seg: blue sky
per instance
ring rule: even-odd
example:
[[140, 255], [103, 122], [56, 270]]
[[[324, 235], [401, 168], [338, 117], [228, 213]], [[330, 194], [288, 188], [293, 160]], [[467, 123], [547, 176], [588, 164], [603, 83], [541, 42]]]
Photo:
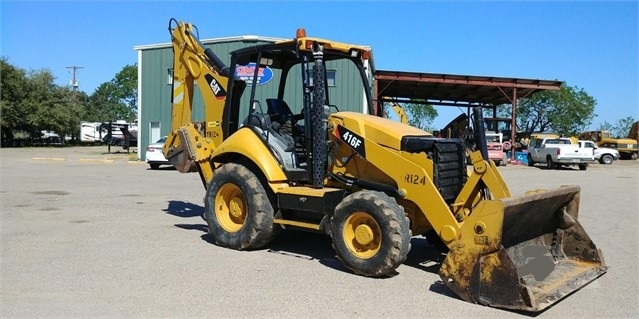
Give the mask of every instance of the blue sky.
[[[8, 58], [10, 63], [28, 70], [50, 69], [60, 85], [66, 85], [71, 78], [70, 65], [82, 66], [77, 75], [81, 90], [90, 95], [101, 83], [111, 80], [125, 65], [138, 62], [133, 46], [169, 42], [168, 19], [172, 18], [197, 24], [201, 38], [253, 35], [292, 38], [297, 27], [305, 27], [307, 35], [372, 46], [377, 69], [436, 73], [512, 77], [566, 81], [568, 85], [582, 88], [598, 101], [593, 127], [604, 121], [614, 124], [617, 120], [629, 116], [639, 119], [638, 76], [638, 1], [632, 1], [380, 1], [139, 1], [0, 1], [1, 55]], [[440, 114], [433, 126], [442, 126], [460, 112], [456, 107], [437, 107]]]

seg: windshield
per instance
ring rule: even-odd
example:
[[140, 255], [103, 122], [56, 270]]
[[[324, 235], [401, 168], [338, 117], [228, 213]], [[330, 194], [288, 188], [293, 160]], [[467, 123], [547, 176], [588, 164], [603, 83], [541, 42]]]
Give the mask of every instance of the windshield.
[[486, 138], [487, 142], [499, 143], [500, 141], [499, 135], [487, 134], [486, 133]]
[[238, 117], [240, 127], [251, 112], [270, 113], [269, 109], [273, 105], [273, 100], [278, 100], [277, 105], [286, 105], [285, 109], [289, 109], [294, 114], [301, 114], [305, 104], [305, 98], [311, 99], [313, 88], [315, 84], [315, 70], [319, 66], [324, 70], [319, 74], [324, 80], [324, 99], [322, 103], [329, 106], [328, 112], [349, 111], [363, 113], [372, 113], [372, 93], [370, 87], [372, 76], [367, 73], [364, 63], [361, 59], [351, 57], [347, 55], [325, 52], [325, 59], [321, 65], [316, 64], [310, 52], [299, 52], [299, 56], [292, 50], [287, 50], [274, 46], [265, 51], [252, 51], [236, 57], [235, 72], [236, 79], [245, 81], [247, 86], [241, 97], [240, 108]]

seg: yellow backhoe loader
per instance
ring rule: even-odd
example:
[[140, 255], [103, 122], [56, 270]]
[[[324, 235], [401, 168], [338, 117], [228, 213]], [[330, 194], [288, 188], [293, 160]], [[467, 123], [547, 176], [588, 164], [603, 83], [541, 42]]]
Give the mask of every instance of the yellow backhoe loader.
[[[174, 55], [172, 128], [163, 150], [166, 157], [180, 172], [198, 172], [205, 189], [204, 206], [209, 233], [218, 245], [238, 250], [258, 249], [267, 245], [280, 230], [292, 228], [325, 233], [331, 238], [337, 257], [355, 274], [374, 277], [385, 277], [403, 263], [410, 249], [413, 234], [436, 239], [448, 253], [439, 270], [442, 281], [463, 300], [488, 306], [537, 312], [547, 307], [605, 273], [607, 268], [601, 253], [578, 222], [579, 186], [566, 186], [551, 190], [537, 190], [521, 196], [512, 196], [494, 164], [487, 158], [481, 109], [475, 109], [478, 150], [472, 154], [472, 172], [467, 171], [464, 142], [459, 139], [436, 138], [429, 133], [399, 122], [359, 112], [339, 111], [346, 106], [331, 104], [335, 98], [327, 82], [327, 64], [338, 62], [362, 81], [348, 84], [355, 96], [364, 96], [369, 114], [374, 114], [366, 63], [371, 56], [369, 48], [306, 36], [304, 29], [298, 29], [294, 39], [240, 49], [231, 52], [230, 68], [199, 42], [197, 30], [192, 24], [171, 19], [169, 25]], [[205, 118], [201, 128], [192, 123], [193, 94], [197, 88], [204, 100]], [[259, 85], [260, 74], [274, 74], [268, 85]], [[238, 78], [238, 70], [244, 75], [248, 69], [254, 76]]]

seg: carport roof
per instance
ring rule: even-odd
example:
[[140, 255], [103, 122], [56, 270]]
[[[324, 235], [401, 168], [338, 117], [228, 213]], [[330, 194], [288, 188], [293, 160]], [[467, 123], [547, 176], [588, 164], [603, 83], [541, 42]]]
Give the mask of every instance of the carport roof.
[[379, 99], [424, 99], [426, 104], [454, 106], [470, 106], [474, 105], [495, 106], [502, 104], [511, 103], [516, 89], [517, 98], [523, 98], [535, 92], [545, 90], [559, 90], [563, 81], [557, 81], [501, 77], [425, 73], [379, 70], [374, 72], [376, 96]]

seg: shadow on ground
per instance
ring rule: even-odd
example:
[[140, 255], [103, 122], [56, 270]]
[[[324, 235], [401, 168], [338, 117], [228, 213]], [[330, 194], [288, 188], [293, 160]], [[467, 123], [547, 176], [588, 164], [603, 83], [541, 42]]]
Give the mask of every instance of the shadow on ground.
[[[279, 231], [275, 239], [262, 249], [270, 253], [312, 261], [316, 261], [327, 267], [344, 272], [351, 273], [337, 257], [332, 246], [331, 237], [326, 234], [289, 229]], [[168, 214], [181, 218], [188, 219], [193, 223], [183, 223], [175, 224], [176, 227], [187, 230], [195, 230], [201, 232], [200, 239], [217, 246], [214, 239], [208, 232], [207, 222], [202, 217], [204, 210], [204, 206], [182, 201], [169, 201], [167, 208], [163, 210]], [[438, 274], [441, 264], [446, 256], [422, 237], [412, 237], [411, 242], [411, 249], [403, 264], [415, 268], [432, 273]], [[448, 296], [455, 297], [457, 296], [440, 281], [431, 285], [430, 290]], [[395, 271], [383, 278], [392, 277], [399, 273]]]
[[204, 213], [204, 207], [200, 205], [194, 204], [189, 202], [179, 201], [172, 200], [168, 202], [168, 206], [163, 211], [171, 215], [182, 218], [198, 218], [193, 221], [197, 221], [199, 223], [189, 224], [183, 223], [175, 224], [176, 227], [188, 230], [196, 230], [207, 233], [207, 225], [202, 216]]
[[410, 266], [422, 270], [432, 273], [438, 274], [441, 264], [445, 258], [445, 254], [442, 253], [432, 245], [423, 237], [413, 237], [411, 240], [411, 249], [404, 263], [404, 265]]
[[159, 167], [154, 169], [149, 167], [148, 166], [147, 170], [152, 171], [176, 171], [176, 168], [173, 166], [161, 166]]
[[167, 208], [163, 210], [167, 213], [175, 216], [183, 218], [200, 217], [204, 212], [204, 207], [200, 205], [195, 204], [188, 202], [172, 200], [167, 203], [168, 204]]

